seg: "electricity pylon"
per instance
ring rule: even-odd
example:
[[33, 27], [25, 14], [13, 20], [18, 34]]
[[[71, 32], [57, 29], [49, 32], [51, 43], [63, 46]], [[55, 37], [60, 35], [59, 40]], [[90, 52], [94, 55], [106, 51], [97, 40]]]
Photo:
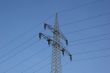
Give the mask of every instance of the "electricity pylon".
[[61, 39], [63, 39], [66, 43], [67, 46], [68, 44], [68, 40], [67, 39], [63, 34], [63, 32], [62, 34], [59, 28], [58, 18], [58, 14], [56, 12], [55, 23], [53, 28], [51, 25], [50, 25], [46, 23], [44, 23], [44, 27], [45, 31], [46, 29], [50, 30], [53, 34], [53, 37], [49, 37], [48, 35], [41, 33], [39, 33], [39, 37], [40, 39], [43, 38], [49, 43], [47, 44], [52, 46], [52, 60], [51, 69], [51, 73], [62, 73], [61, 58], [61, 52], [63, 56], [65, 53], [70, 56], [70, 60], [72, 60], [72, 56], [68, 50], [63, 46], [63, 43], [61, 43]]

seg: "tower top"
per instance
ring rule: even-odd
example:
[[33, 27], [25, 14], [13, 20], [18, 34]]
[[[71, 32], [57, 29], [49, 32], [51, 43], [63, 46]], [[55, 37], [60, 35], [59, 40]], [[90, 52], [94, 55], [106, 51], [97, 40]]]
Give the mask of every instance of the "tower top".
[[55, 21], [54, 28], [57, 30], [59, 30], [59, 26], [58, 19], [58, 13], [56, 13], [55, 17]]

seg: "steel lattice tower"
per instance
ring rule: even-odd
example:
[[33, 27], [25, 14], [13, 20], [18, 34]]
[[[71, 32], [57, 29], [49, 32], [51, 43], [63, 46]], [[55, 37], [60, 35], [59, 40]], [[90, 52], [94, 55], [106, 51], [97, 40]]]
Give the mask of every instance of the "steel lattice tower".
[[56, 13], [55, 19], [55, 23], [53, 27], [50, 25], [46, 23], [44, 23], [44, 28], [45, 30], [48, 29], [53, 33], [53, 36], [51, 37], [45, 34], [41, 33], [39, 33], [39, 37], [40, 39], [43, 38], [49, 43], [47, 44], [52, 46], [52, 60], [51, 69], [51, 73], [62, 73], [61, 58], [61, 52], [64, 56], [64, 52], [65, 53], [70, 56], [70, 60], [72, 60], [72, 55], [70, 53], [64, 46], [60, 40], [61, 39], [63, 39], [66, 43], [67, 46], [68, 44], [68, 40], [67, 39], [63, 34], [63, 32], [62, 34], [59, 28], [58, 18], [58, 14]]
[[[59, 48], [57, 44], [54, 43], [52, 50], [52, 60], [51, 69], [51, 73], [62, 73], [62, 69], [61, 66], [62, 68], [61, 63], [61, 51], [57, 48]], [[58, 34], [59, 30], [59, 26], [58, 19], [58, 15], [56, 14], [54, 28], [54, 32], [56, 33], [53, 33], [53, 39], [59, 42], [60, 41], [59, 32]], [[56, 31], [58, 32], [55, 32]]]

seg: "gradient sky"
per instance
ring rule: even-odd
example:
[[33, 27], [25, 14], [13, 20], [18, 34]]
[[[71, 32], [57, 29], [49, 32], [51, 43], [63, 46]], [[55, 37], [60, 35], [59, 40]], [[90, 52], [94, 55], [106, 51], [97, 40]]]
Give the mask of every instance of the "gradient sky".
[[73, 57], [73, 61], [71, 63], [68, 56], [66, 55], [63, 57], [62, 55], [62, 64], [63, 68], [62, 69], [62, 73], [110, 73], [110, 21], [110, 0], [0, 0], [0, 73], [50, 73], [51, 69], [51, 53], [52, 47], [49, 47], [46, 41], [44, 40], [39, 40], [38, 35], [39, 32], [42, 32], [51, 35], [50, 31], [45, 31], [43, 28], [43, 24], [44, 22], [48, 23], [53, 26], [54, 25], [55, 13], [58, 12], [59, 18], [59, 23], [61, 31], [65, 34], [69, 41], [69, 45], [67, 46], [68, 50], [72, 53]]

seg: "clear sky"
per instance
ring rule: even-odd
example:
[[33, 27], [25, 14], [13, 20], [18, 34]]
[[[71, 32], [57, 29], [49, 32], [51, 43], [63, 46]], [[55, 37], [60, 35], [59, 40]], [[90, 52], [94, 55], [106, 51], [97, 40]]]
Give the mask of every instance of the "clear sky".
[[38, 35], [39, 32], [42, 32], [51, 35], [49, 30], [45, 31], [43, 27], [44, 22], [48, 23], [53, 26], [54, 24], [55, 13], [58, 12], [59, 18], [59, 22], [61, 31], [65, 34], [69, 41], [69, 45], [67, 46], [68, 50], [72, 53], [73, 57], [73, 61], [71, 62], [70, 63], [69, 58], [66, 54], [64, 57], [62, 55], [62, 64], [63, 68], [62, 69], [62, 73], [110, 73], [110, 0], [0, 0], [0, 73], [50, 73], [51, 69], [51, 55], [52, 47], [49, 47], [46, 41], [44, 40], [39, 40]]

